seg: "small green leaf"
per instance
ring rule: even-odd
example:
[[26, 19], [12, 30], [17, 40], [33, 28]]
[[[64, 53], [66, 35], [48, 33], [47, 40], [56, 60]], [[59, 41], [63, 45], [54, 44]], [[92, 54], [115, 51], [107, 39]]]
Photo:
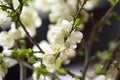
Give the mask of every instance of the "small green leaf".
[[114, 5], [120, 0], [107, 0], [111, 3], [110, 4]]
[[25, 6], [29, 6], [30, 5], [26, 2], [25, 1], [23, 5]]
[[82, 22], [83, 21], [79, 18], [78, 17], [75, 21], [74, 26], [74, 28], [77, 28]]
[[110, 66], [113, 68], [119, 68], [120, 66], [120, 62], [114, 62], [116, 63], [112, 63]]
[[12, 53], [12, 57], [16, 58], [20, 57], [18, 58], [30, 58], [28, 57], [33, 55], [33, 50], [29, 48], [30, 49], [23, 49], [13, 50]]
[[66, 75], [67, 73], [67, 71], [65, 69], [61, 68], [56, 71], [61, 75]]
[[109, 49], [111, 49], [115, 48], [116, 44], [115, 42], [111, 41], [109, 44]]
[[29, 55], [33, 55], [34, 52], [33, 51], [31, 48], [27, 49], [29, 54]]
[[21, 49], [19, 50], [18, 51], [18, 56], [21, 58], [26, 58], [29, 54], [28, 55], [28, 50], [26, 49]]
[[61, 68], [62, 65], [62, 61], [58, 58], [56, 61], [56, 67], [57, 69]]
[[32, 56], [28, 58], [28, 62], [31, 63], [35, 63], [36, 62], [36, 58], [33, 56]]
[[103, 51], [105, 52], [99, 52], [97, 53], [97, 57], [101, 59], [102, 60], [108, 60], [112, 58], [114, 56], [110, 55], [112, 54], [107, 51]]
[[112, 24], [110, 20], [106, 20], [105, 23], [109, 26], [113, 25]]
[[12, 56], [13, 58], [17, 58], [18, 56], [18, 52], [16, 50], [12, 50]]
[[75, 80], [79, 80], [80, 78], [80, 76], [76, 75], [74, 76]]
[[94, 68], [96, 72], [96, 73], [100, 74], [104, 74], [106, 71], [103, 67], [102, 65], [96, 64], [94, 67]]
[[41, 68], [46, 69], [46, 66], [43, 64], [41, 64]]
[[37, 67], [35, 70], [36, 73], [40, 75], [40, 74], [47, 75], [48, 73], [47, 69], [45, 68]]
[[120, 16], [117, 16], [116, 18], [119, 23], [120, 21]]

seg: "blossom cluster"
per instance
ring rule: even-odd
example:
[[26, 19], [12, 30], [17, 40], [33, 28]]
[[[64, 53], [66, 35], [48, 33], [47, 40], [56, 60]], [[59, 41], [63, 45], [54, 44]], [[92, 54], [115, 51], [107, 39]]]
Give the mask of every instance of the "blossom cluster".
[[[12, 57], [12, 50], [17, 49], [16, 45], [18, 41], [19, 42], [22, 38], [22, 40], [27, 36], [24, 30], [22, 25], [19, 25], [19, 23], [13, 20], [11, 16], [13, 16], [13, 18], [16, 18], [17, 15], [13, 15], [16, 13], [13, 13], [10, 7], [11, 7], [11, 2], [13, 7], [13, 8], [16, 12], [17, 11], [19, 7], [19, 3], [20, 4], [18, 0], [0, 0], [0, 45], [3, 49], [3, 50], [0, 54], [0, 80], [2, 80], [5, 75], [7, 72], [7, 68], [9, 68], [16, 64], [17, 64], [17, 60], [10, 58], [7, 57]], [[33, 37], [36, 35], [36, 28], [40, 27], [42, 23], [41, 19], [38, 14], [37, 11], [30, 7], [23, 6], [20, 16], [20, 19], [22, 23], [32, 38]], [[7, 25], [5, 24], [9, 24], [9, 26]], [[8, 9], [6, 8], [9, 7]]]
[[[73, 0], [41, 0], [35, 0], [35, 7], [40, 10], [46, 12], [50, 12], [49, 15], [49, 19], [51, 23], [55, 23], [56, 24], [51, 24], [49, 25], [49, 29], [47, 35], [48, 42], [46, 41], [41, 41], [39, 44], [39, 45], [42, 49], [45, 52], [43, 53], [34, 53], [34, 56], [39, 59], [40, 58], [42, 59], [42, 63], [41, 61], [37, 61], [33, 66], [36, 68], [40, 67], [40, 65], [44, 64], [49, 73], [55, 73], [57, 72], [56, 61], [56, 60], [60, 60], [61, 63], [65, 64], [69, 64], [71, 59], [72, 58], [76, 56], [76, 52], [75, 49], [77, 48], [77, 44], [80, 43], [83, 37], [83, 34], [79, 31], [73, 28], [73, 26], [74, 26], [72, 13], [76, 11], [76, 7], [77, 1]], [[37, 80], [37, 74], [38, 73], [34, 72], [33, 77], [36, 80]], [[35, 45], [33, 48], [34, 52], [36, 51], [38, 52], [39, 50]], [[40, 78], [47, 78], [42, 76], [44, 75], [41, 75], [39, 78], [39, 80], [43, 80]], [[80, 25], [79, 25], [76, 27], [80, 27]]]

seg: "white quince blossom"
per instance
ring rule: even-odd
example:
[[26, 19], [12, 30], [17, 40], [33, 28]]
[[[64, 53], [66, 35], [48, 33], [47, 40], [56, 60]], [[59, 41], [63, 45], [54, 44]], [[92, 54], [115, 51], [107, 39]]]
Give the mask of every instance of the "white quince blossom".
[[8, 19], [8, 17], [6, 16], [8, 16], [6, 12], [0, 10], [0, 24], [1, 24], [7, 21]]
[[15, 24], [13, 24], [15, 23], [11, 24], [11, 28], [8, 33], [9, 33], [9, 34], [12, 38], [16, 40], [21, 38], [21, 32], [17, 29], [15, 28]]
[[70, 59], [76, 56], [76, 53], [74, 49], [65, 49], [67, 50], [63, 50], [60, 54], [60, 57], [59, 57], [61, 61], [65, 64], [69, 64], [70, 63]]
[[[69, 9], [68, 3], [67, 5], [65, 1], [58, 1], [60, 2], [52, 3], [50, 7], [51, 14], [50, 12], [49, 18], [51, 22], [55, 22], [58, 21], [60, 19], [66, 19], [71, 20], [72, 19], [71, 12], [70, 7]], [[61, 7], [61, 5], [62, 5], [62, 6]], [[55, 21], [55, 20], [56, 20], [57, 21]]]
[[[50, 43], [63, 44], [64, 42], [64, 37], [68, 35], [72, 27], [72, 25], [69, 21], [65, 20], [61, 21], [63, 22], [56, 23], [55, 25], [50, 25], [49, 28], [47, 36], [47, 38]], [[61, 23], [61, 24], [60, 25], [60, 23]]]
[[69, 38], [71, 43], [75, 44], [76, 43], [80, 43], [82, 38], [83, 38], [83, 34], [81, 32], [77, 31], [73, 31], [70, 35], [70, 37]]
[[2, 52], [2, 54], [8, 57], [10, 57], [12, 54], [12, 50], [9, 50], [9, 49], [5, 47]]
[[50, 46], [53, 51], [53, 54], [59, 53], [59, 52], [64, 50], [65, 48], [65, 46], [61, 44], [60, 45], [58, 44], [51, 44]]
[[67, 20], [63, 20], [61, 24], [62, 27], [61, 32], [62, 30], [62, 34], [67, 35], [68, 35], [72, 28], [72, 23]]
[[[36, 32], [36, 28], [40, 27], [42, 23], [41, 19], [39, 18], [41, 17], [39, 17], [37, 12], [31, 8], [24, 7], [23, 9], [20, 17], [23, 24], [32, 37], [35, 36]], [[21, 30], [22, 36], [23, 37], [27, 36], [26, 35], [22, 27], [19, 27], [20, 32]]]
[[6, 57], [4, 58], [4, 62], [5, 62], [7, 67], [10, 68], [17, 64], [17, 60], [11, 58]]
[[[47, 41], [44, 40], [40, 42], [39, 45], [44, 52], [48, 54], [54, 54], [55, 53], [52, 49], [50, 45]], [[32, 47], [33, 51], [39, 51], [38, 47], [34, 46], [33, 45], [33, 49]], [[43, 55], [42, 54], [44, 53], [33, 53], [35, 54], [33, 55], [38, 55], [42, 57]], [[36, 56], [36, 57], [37, 57], [38, 56]]]
[[55, 63], [55, 57], [53, 55], [49, 54], [44, 54], [43, 58], [43, 62], [46, 66], [46, 69], [51, 73], [52, 73], [56, 70]]
[[58, 19], [60, 16], [60, 14], [58, 13], [50, 13], [49, 16], [49, 20], [53, 23], [55, 23]]
[[48, 1], [49, 0], [35, 0], [34, 5], [35, 8], [44, 12], [48, 12], [50, 9], [50, 5]]
[[38, 61], [37, 62], [33, 64], [34, 69], [35, 68], [40, 67], [41, 63], [42, 62]]
[[37, 73], [35, 71], [32, 76], [33, 78], [33, 80], [52, 80], [49, 76], [45, 76], [41, 74], [39, 77], [39, 79], [37, 79]]
[[42, 58], [43, 57], [43, 53], [34, 53], [33, 55], [37, 58]]
[[61, 33], [61, 29], [60, 25], [56, 25], [58, 24], [54, 25], [50, 25], [47, 35], [47, 38], [50, 43], [53, 43], [60, 44], [64, 42], [64, 37]]
[[4, 47], [11, 48], [14, 46], [14, 42], [15, 42], [13, 38], [7, 33], [9, 32], [3, 31], [0, 33], [0, 46]]
[[75, 0], [67, 0], [67, 3], [71, 10], [72, 11], [74, 11], [76, 8], [77, 1]]
[[89, 10], [89, 11], [94, 9], [101, 1], [102, 0], [91, 0], [87, 1], [87, 2], [85, 6], [85, 9]]
[[19, 5], [19, 1], [17, 0], [12, 0], [14, 9], [17, 9]]
[[98, 76], [94, 79], [92, 80], [114, 80], [109, 78], [108, 78], [104, 75], [100, 75]]

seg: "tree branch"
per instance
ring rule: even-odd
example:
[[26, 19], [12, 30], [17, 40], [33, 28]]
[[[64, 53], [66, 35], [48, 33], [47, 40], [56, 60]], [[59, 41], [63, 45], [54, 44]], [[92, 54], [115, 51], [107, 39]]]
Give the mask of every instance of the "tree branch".
[[[113, 9], [117, 6], [115, 5], [119, 5], [118, 4], [120, 1], [117, 1], [119, 2], [114, 5], [112, 5], [108, 11], [106, 13], [101, 19], [94, 27], [93, 25], [93, 28], [91, 32], [90, 36], [87, 42], [87, 46], [85, 48], [85, 62], [83, 71], [82, 76], [82, 80], [85, 80], [85, 76], [87, 72], [88, 67], [91, 59], [90, 59], [89, 55], [90, 57], [91, 49], [94, 39], [95, 34], [96, 35], [97, 28], [101, 26], [105, 21], [108, 17], [109, 19], [109, 15], [112, 10], [113, 12]], [[87, 49], [86, 50], [86, 48], [87, 48]]]

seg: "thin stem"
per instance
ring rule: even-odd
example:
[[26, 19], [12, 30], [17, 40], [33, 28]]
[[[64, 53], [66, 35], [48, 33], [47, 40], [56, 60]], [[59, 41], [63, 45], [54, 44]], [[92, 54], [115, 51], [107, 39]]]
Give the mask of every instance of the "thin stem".
[[[83, 73], [82, 77], [82, 80], [85, 80], [85, 76], [87, 72], [88, 67], [90, 62], [90, 57], [89, 57], [91, 52], [91, 48], [94, 40], [94, 36], [97, 34], [95, 34], [97, 30], [97, 28], [101, 26], [109, 16], [110, 12], [114, 9], [119, 2], [114, 5], [112, 6], [111, 7], [101, 19], [99, 22], [100, 23], [98, 23], [94, 26], [93, 27], [92, 31], [89, 38], [87, 43], [87, 47], [85, 47], [85, 62], [83, 71], [82, 75]], [[87, 49], [86, 50], [86, 48], [87, 48]]]
[[76, 77], [74, 76], [78, 76], [80, 80], [81, 78], [81, 77], [73, 73], [68, 70], [66, 70], [68, 74], [69, 75], [74, 78]]
[[120, 70], [119, 70], [115, 79], [116, 80], [120, 80]]
[[20, 71], [20, 80], [26, 80], [26, 68], [24, 66], [21, 61], [19, 61]]
[[57, 80], [55, 79], [60, 80], [61, 80], [58, 76], [52, 73], [49, 73], [49, 75], [54, 79], [52, 80]]
[[20, 4], [19, 6], [20, 12], [18, 15], [17, 13], [18, 21], [22, 27], [25, 32], [27, 36], [34, 45], [36, 45], [41, 52], [41, 53], [45, 53], [44, 52], [40, 47], [36, 41], [37, 40], [34, 40], [26, 29], [23, 23], [21, 22], [20, 15], [22, 11], [23, 7], [23, 0], [19, 0]]
[[34, 67], [26, 62], [20, 59], [18, 59], [18, 63], [19, 62], [26, 67], [32, 70], [34, 70]]
[[45, 53], [44, 52], [40, 47], [36, 41], [30, 36], [29, 32], [28, 32], [23, 24], [19, 18], [18, 21], [27, 35], [27, 36], [33, 44], [37, 46], [41, 52], [41, 53]]
[[113, 54], [111, 54], [112, 58], [110, 60], [109, 59], [107, 63], [104, 67], [107, 71], [110, 67], [110, 65], [113, 61], [115, 57], [114, 57], [117, 52], [119, 49], [120, 45], [120, 41], [119, 41], [114, 49], [111, 49], [107, 51]]

